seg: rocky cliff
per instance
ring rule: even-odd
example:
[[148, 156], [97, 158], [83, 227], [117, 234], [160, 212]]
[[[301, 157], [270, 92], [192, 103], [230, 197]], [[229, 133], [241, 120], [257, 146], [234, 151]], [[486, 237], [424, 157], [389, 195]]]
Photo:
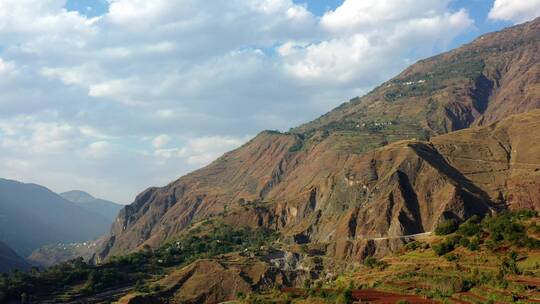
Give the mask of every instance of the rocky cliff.
[[[462, 48], [419, 62], [362, 98], [356, 98], [312, 122], [293, 129], [288, 133], [264, 132], [238, 149], [226, 154], [208, 166], [185, 176], [162, 188], [151, 188], [140, 194], [133, 204], [123, 209], [114, 224], [109, 240], [98, 253], [98, 260], [137, 249], [144, 244], [155, 246], [183, 231], [193, 223], [214, 216], [222, 217], [227, 223], [240, 226], [263, 226], [278, 229], [287, 242], [326, 244], [327, 253], [339, 258], [359, 258], [398, 245], [391, 237], [415, 234], [430, 231], [444, 218], [463, 219], [473, 214], [482, 214], [501, 208], [533, 207], [540, 210], [540, 168], [539, 133], [530, 131], [540, 128], [540, 112], [536, 111], [504, 119], [510, 115], [529, 111], [540, 107], [540, 69], [538, 64], [540, 51], [540, 19], [528, 23], [483, 36]], [[467, 128], [473, 126], [484, 126], [443, 135], [449, 132]]]

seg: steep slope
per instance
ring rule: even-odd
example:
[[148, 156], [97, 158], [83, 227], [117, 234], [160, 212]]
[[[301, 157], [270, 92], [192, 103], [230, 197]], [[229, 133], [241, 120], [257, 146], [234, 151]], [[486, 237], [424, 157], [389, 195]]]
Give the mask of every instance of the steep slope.
[[116, 218], [119, 212], [122, 208], [122, 205], [107, 200], [99, 199], [94, 197], [88, 193], [83, 191], [70, 191], [59, 194], [60, 196], [69, 201], [76, 203], [80, 207], [89, 211], [93, 213], [99, 214], [104, 217], [108, 219], [112, 223]]
[[87, 211], [66, 200], [44, 187], [33, 184], [24, 184], [16, 181], [0, 179], [0, 240], [8, 244], [21, 256], [27, 256], [35, 249], [44, 245], [54, 243], [66, 243], [93, 239], [107, 232], [110, 227], [110, 222], [101, 216]]
[[112, 249], [114, 254], [131, 250], [146, 241], [157, 245], [169, 236], [181, 231], [193, 222], [224, 211], [230, 205], [238, 204], [242, 200], [253, 200], [265, 195], [277, 180], [280, 169], [285, 166], [292, 154], [289, 150], [299, 139], [293, 135], [282, 135], [276, 132], [264, 132], [237, 150], [226, 154], [211, 165], [187, 175], [163, 188], [150, 188], [139, 195], [133, 204], [125, 207], [120, 213], [111, 231], [112, 236], [99, 255], [104, 256], [109, 254], [108, 250]]
[[540, 59], [540, 17], [533, 21], [497, 32], [484, 35], [469, 44], [444, 54], [420, 61], [410, 67], [393, 79], [383, 84], [362, 98], [356, 98], [313, 121], [297, 128], [292, 131], [309, 134], [317, 130], [355, 130], [360, 131], [378, 129], [382, 131], [396, 129], [395, 124], [400, 131], [420, 129], [427, 135], [440, 134], [465, 128], [471, 125], [485, 125], [501, 119], [509, 115], [523, 112], [540, 107], [540, 67], [537, 63]]
[[[224, 155], [209, 166], [189, 174], [162, 188], [151, 188], [139, 195], [133, 204], [122, 210], [114, 225], [108, 243], [99, 251], [98, 260], [135, 249], [143, 244], [155, 246], [187, 228], [193, 223], [212, 216], [221, 216], [230, 224], [244, 226], [265, 226], [279, 230], [287, 240], [299, 243], [315, 242], [328, 244], [328, 253], [340, 258], [362, 257], [369, 253], [398, 245], [394, 241], [382, 239], [376, 247], [371, 239], [414, 234], [432, 230], [442, 219], [451, 218], [459, 219], [507, 206], [529, 205], [539, 209], [537, 157], [540, 147], [533, 144], [539, 137], [526, 131], [540, 127], [539, 112], [510, 118], [501, 123], [487, 124], [499, 119], [540, 106], [538, 53], [540, 34], [540, 18], [532, 22], [484, 36], [460, 49], [420, 62], [364, 97], [344, 105], [315, 121], [294, 129], [290, 133], [264, 132], [240, 148]], [[430, 142], [418, 141], [435, 135], [465, 128], [472, 125], [488, 125], [483, 128], [433, 138]]]
[[20, 257], [10, 248], [4, 243], [0, 242], [0, 273], [7, 272], [11, 270], [16, 269], [23, 271], [29, 270], [30, 266], [24, 259]]

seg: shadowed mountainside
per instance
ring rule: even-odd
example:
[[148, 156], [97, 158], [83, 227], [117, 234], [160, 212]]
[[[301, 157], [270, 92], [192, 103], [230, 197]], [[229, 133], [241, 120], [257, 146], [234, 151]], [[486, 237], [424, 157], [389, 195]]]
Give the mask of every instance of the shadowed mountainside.
[[35, 184], [26, 184], [10, 180], [0, 179], [0, 240], [8, 244], [21, 256], [27, 256], [34, 250], [44, 245], [54, 243], [65, 243], [89, 240], [106, 233], [110, 226], [110, 222], [101, 216], [87, 211], [68, 201], [46, 188]]
[[66, 192], [60, 194], [63, 198], [76, 204], [80, 207], [94, 213], [99, 214], [108, 219], [112, 223], [116, 218], [119, 212], [123, 206], [119, 204], [110, 201], [97, 198], [94, 197], [87, 192], [74, 190]]
[[15, 252], [4, 243], [0, 242], [0, 273], [7, 272], [11, 270], [16, 269], [24, 271], [30, 269], [30, 265], [22, 258], [18, 256]]

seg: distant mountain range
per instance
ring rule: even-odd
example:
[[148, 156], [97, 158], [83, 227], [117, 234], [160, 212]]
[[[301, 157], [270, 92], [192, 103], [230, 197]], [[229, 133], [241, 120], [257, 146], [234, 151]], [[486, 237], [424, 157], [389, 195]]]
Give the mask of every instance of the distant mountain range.
[[[371, 300], [375, 289], [402, 290], [427, 297], [412, 299], [415, 303], [489, 301], [500, 303], [539, 301], [534, 288], [539, 286], [540, 234], [540, 211], [540, 44], [540, 17], [533, 21], [483, 36], [461, 48], [418, 62], [363, 97], [356, 98], [313, 121], [286, 132], [265, 131], [241, 147], [226, 154], [210, 164], [163, 187], [147, 189], [120, 212], [108, 235], [95, 244], [46, 247], [33, 256], [54, 263], [60, 252], [87, 253], [86, 248], [98, 249], [93, 259], [102, 265], [79, 265], [76, 261], [62, 274], [53, 271], [31, 276], [22, 284], [16, 276], [13, 283], [0, 289], [11, 300], [17, 300], [23, 291], [38, 300], [50, 300], [56, 293], [58, 302], [95, 302], [97, 297], [103, 303], [217, 303], [243, 298], [240, 302], [260, 302], [250, 293], [267, 291], [260, 303], [295, 301], [294, 294], [325, 297], [320, 303], [335, 302], [352, 303], [353, 288], [359, 285]], [[42, 187], [7, 181], [0, 182], [0, 238], [18, 250], [59, 239], [89, 239], [96, 234], [96, 219], [105, 217], [82, 208]], [[387, 295], [383, 303], [407, 302], [399, 295], [389, 300]], [[265, 296], [275, 295], [281, 288], [284, 294], [276, 301]], [[525, 210], [493, 216], [502, 210]], [[331, 296], [332, 289], [343, 294]]]
[[106, 200], [96, 198], [84, 191], [75, 190], [66, 192], [60, 194], [60, 196], [69, 201], [73, 202], [82, 208], [88, 211], [99, 214], [108, 219], [112, 223], [116, 218], [119, 212], [123, 206], [119, 204]]
[[8, 245], [19, 255], [25, 257], [29, 255], [36, 249], [45, 245], [57, 243], [67, 243], [93, 240], [106, 233], [110, 227], [111, 222], [110, 218], [67, 200], [43, 186], [32, 184], [28, 184], [6, 179], [0, 179], [0, 240]]

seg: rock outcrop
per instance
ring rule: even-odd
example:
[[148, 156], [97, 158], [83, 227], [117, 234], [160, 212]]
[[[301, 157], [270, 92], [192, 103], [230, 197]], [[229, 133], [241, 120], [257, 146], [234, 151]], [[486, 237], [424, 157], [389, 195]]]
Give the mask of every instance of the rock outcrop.
[[[511, 116], [540, 107], [540, 19], [481, 37], [472, 43], [448, 53], [421, 61], [367, 95], [345, 104], [314, 121], [294, 129], [290, 133], [264, 132], [238, 149], [226, 154], [208, 166], [185, 176], [162, 188], [151, 188], [139, 195], [133, 204], [123, 209], [114, 224], [109, 240], [98, 253], [97, 260], [135, 250], [144, 244], [155, 246], [183, 231], [193, 223], [214, 216], [220, 216], [228, 223], [240, 226], [262, 226], [277, 229], [289, 243], [327, 243], [327, 254], [344, 259], [356, 259], [399, 246], [400, 240], [393, 237], [432, 231], [441, 220], [451, 218], [462, 220], [474, 214], [483, 214], [503, 208], [531, 207], [540, 210], [540, 148], [539, 144], [540, 111]], [[479, 127], [440, 135], [473, 126]]]

